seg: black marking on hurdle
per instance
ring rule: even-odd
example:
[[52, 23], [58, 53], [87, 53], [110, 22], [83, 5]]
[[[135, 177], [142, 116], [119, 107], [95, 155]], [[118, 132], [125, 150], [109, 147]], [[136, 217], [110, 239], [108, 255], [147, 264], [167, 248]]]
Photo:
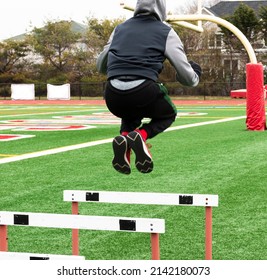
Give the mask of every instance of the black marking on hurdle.
[[96, 193], [86, 192], [86, 201], [99, 201], [99, 193]]
[[29, 215], [14, 214], [14, 225], [29, 225]]
[[29, 260], [48, 260], [51, 258], [47, 257], [42, 257], [34, 256], [30, 256]]
[[120, 230], [131, 231], [136, 231], [136, 221], [134, 220], [119, 220], [120, 228]]
[[179, 195], [179, 204], [184, 205], [192, 205], [193, 203], [193, 196], [187, 195]]

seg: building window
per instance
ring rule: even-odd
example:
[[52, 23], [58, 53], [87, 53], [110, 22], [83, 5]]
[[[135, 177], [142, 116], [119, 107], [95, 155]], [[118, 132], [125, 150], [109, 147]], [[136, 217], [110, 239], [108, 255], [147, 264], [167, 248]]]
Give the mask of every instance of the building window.
[[221, 49], [222, 47], [222, 34], [214, 34], [210, 36], [209, 39], [209, 48], [212, 49]]
[[222, 35], [221, 34], [217, 34], [215, 35], [216, 43], [216, 48], [222, 48]]
[[239, 66], [239, 61], [235, 59], [234, 60], [230, 60], [226, 59], [224, 60], [223, 61], [223, 74], [224, 78], [228, 79], [230, 80], [231, 78], [229, 77], [232, 77], [232, 81], [233, 80], [238, 77], [239, 71], [238, 72]]
[[210, 35], [209, 38], [208, 43], [209, 49], [214, 49], [215, 47], [215, 38], [214, 40], [215, 35]]
[[229, 60], [225, 59], [224, 62], [224, 67], [226, 70], [227, 71], [233, 71], [238, 70], [238, 60], [234, 59], [235, 60]]

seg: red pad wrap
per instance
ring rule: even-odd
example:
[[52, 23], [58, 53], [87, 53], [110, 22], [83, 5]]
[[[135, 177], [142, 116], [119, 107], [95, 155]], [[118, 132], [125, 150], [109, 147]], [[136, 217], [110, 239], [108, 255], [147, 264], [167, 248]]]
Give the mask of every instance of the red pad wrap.
[[247, 93], [247, 115], [246, 124], [248, 130], [255, 130], [262, 131], [266, 129], [265, 103], [264, 96], [264, 86], [263, 65], [259, 63], [260, 64], [254, 64], [250, 63], [246, 65], [246, 75], [247, 79], [246, 83]]

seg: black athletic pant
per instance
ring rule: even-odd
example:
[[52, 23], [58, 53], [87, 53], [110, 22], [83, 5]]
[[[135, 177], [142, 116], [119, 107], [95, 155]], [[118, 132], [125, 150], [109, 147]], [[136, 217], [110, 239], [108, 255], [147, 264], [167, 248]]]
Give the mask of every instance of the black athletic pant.
[[[173, 104], [168, 95], [167, 89], [161, 84], [159, 84], [151, 80], [147, 80], [140, 85], [132, 89], [126, 90], [119, 90], [113, 87], [108, 80], [105, 92], [105, 98], [106, 104], [111, 113], [120, 118], [121, 118], [121, 124], [120, 133], [133, 131], [138, 128], [141, 129], [145, 129], [148, 135], [148, 138], [152, 138], [166, 129], [174, 122], [177, 113], [175, 105]], [[142, 124], [142, 118], [151, 118], [150, 122]]]

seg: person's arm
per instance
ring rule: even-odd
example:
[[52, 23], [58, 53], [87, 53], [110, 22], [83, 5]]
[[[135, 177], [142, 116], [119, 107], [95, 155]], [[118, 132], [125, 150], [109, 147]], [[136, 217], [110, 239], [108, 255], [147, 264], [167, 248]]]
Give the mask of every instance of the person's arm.
[[106, 45], [105, 45], [103, 50], [99, 55], [96, 62], [96, 66], [99, 73], [106, 74], [107, 70], [107, 66], [108, 54], [109, 49], [114, 35], [115, 29], [110, 36], [108, 41]]
[[188, 61], [186, 54], [185, 54], [183, 45], [179, 37], [173, 29], [171, 29], [168, 35], [167, 42], [166, 40], [165, 55], [166, 57], [170, 62], [175, 69], [176, 71], [176, 78], [178, 82], [185, 86], [189, 86], [193, 87], [197, 86], [199, 82], [199, 78], [201, 74], [201, 69], [199, 65], [198, 64], [200, 70], [196, 73], [191, 65]]

